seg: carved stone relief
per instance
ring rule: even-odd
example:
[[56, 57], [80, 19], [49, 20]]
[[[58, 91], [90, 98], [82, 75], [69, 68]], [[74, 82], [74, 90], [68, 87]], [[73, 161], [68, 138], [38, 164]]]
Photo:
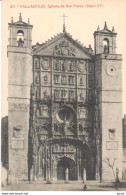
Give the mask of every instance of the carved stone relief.
[[82, 75], [78, 74], [78, 85], [82, 86], [82, 87], [86, 88], [87, 84], [86, 77], [86, 75]]
[[20, 125], [16, 125], [18, 126], [14, 126], [13, 129], [13, 135], [12, 136], [16, 138], [20, 138], [24, 136], [24, 134], [22, 130], [23, 127]]
[[46, 72], [42, 72], [41, 75], [41, 84], [44, 85], [51, 84], [51, 77], [49, 71], [47, 74]]
[[61, 84], [61, 76], [59, 74], [55, 74], [54, 77], [54, 83], [57, 84]]
[[54, 144], [52, 148], [53, 153], [64, 153], [62, 152], [67, 153], [71, 152], [69, 153], [73, 152], [72, 153], [76, 152], [76, 147], [67, 143], [60, 144], [56, 143], [58, 144]]
[[51, 97], [50, 98], [51, 93], [51, 89], [48, 87], [42, 87], [41, 94], [41, 98], [45, 100], [49, 100]]
[[36, 91], [36, 98], [37, 100], [40, 99], [40, 88], [37, 88]]
[[116, 139], [115, 138], [115, 134], [116, 130], [114, 129], [109, 129], [109, 138], [112, 140]]
[[40, 77], [39, 73], [36, 72], [35, 75], [35, 83], [38, 84], [40, 83]]
[[87, 118], [87, 109], [83, 107], [78, 107], [78, 116], [81, 118]]
[[84, 101], [86, 100], [86, 90], [80, 89], [78, 89], [78, 100], [83, 102]]
[[88, 72], [91, 73], [93, 72], [93, 64], [89, 63], [88, 64]]
[[40, 116], [43, 117], [49, 117], [50, 115], [50, 110], [47, 105], [39, 104], [39, 106], [38, 110], [39, 108], [38, 113], [39, 118]]
[[75, 48], [74, 48], [71, 46], [70, 46], [69, 42], [68, 42], [64, 40], [62, 41], [57, 45], [56, 45], [54, 49], [53, 54], [56, 55], [61, 56], [59, 55], [64, 56], [75, 56]]
[[40, 62], [41, 66], [41, 68], [45, 70], [49, 70], [50, 68], [50, 63], [49, 58], [41, 58]]
[[64, 100], [68, 101], [69, 100], [73, 101], [75, 98], [75, 90], [73, 89], [74, 90], [70, 89], [70, 90], [63, 88], [64, 89], [59, 88], [61, 89], [55, 88], [53, 93], [54, 95], [54, 99], [59, 101]]
[[24, 104], [13, 103], [9, 103], [9, 111], [13, 111], [22, 112], [28, 112], [29, 110], [30, 105]]
[[81, 62], [81, 59], [78, 63], [78, 71], [81, 72], [86, 72], [86, 61], [84, 61], [82, 60]]
[[35, 58], [34, 61], [34, 63], [35, 67], [34, 65], [35, 69], [39, 69], [40, 67], [39, 59]]

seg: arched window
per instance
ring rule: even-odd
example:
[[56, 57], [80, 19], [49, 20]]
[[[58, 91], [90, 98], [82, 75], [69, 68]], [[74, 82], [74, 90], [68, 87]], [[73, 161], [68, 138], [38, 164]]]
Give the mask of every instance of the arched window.
[[109, 41], [106, 37], [103, 41], [104, 54], [105, 53], [109, 53]]
[[24, 41], [24, 32], [21, 30], [20, 29], [17, 33], [17, 39], [18, 47], [23, 47]]

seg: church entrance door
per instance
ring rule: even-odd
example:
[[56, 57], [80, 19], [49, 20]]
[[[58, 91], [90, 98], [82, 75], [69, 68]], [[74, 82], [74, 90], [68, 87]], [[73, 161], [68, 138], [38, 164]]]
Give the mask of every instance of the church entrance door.
[[76, 180], [76, 170], [75, 161], [67, 157], [62, 157], [64, 158], [61, 158], [57, 165], [57, 179], [60, 180], [65, 180], [65, 172], [68, 167], [69, 173], [69, 180]]

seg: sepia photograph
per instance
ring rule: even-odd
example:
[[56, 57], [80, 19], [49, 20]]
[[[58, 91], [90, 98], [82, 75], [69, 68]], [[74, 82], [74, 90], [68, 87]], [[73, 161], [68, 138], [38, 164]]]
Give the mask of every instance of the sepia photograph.
[[125, 18], [126, 2], [122, 0], [120, 2], [116, 0], [107, 1], [79, 0], [33, 0], [29, 1], [19, 0], [3, 0], [1, 6], [2, 16], [1, 27], [2, 25], [1, 66], [1, 80], [2, 85], [1, 94], [1, 105], [2, 109], [1, 114], [1, 191], [27, 191], [29, 195], [29, 191], [45, 191], [126, 191], [126, 64], [126, 27]]

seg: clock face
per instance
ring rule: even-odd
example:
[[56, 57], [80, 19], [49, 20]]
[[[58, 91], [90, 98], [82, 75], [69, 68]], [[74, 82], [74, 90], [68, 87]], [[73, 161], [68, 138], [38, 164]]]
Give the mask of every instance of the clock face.
[[114, 76], [116, 75], [117, 71], [116, 67], [113, 65], [108, 65], [106, 69], [106, 71], [108, 75], [113, 77]]
[[84, 61], [78, 64], [78, 71], [80, 72], [84, 72], [86, 68], [86, 62]]

